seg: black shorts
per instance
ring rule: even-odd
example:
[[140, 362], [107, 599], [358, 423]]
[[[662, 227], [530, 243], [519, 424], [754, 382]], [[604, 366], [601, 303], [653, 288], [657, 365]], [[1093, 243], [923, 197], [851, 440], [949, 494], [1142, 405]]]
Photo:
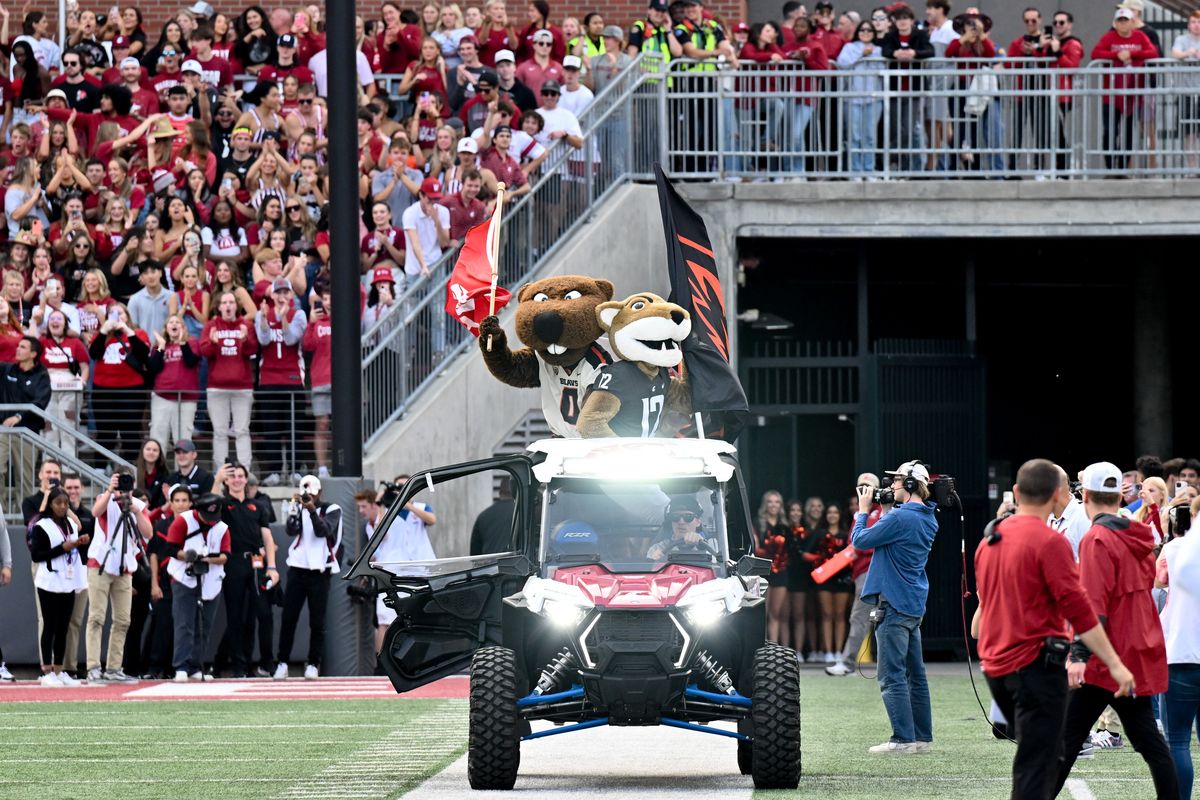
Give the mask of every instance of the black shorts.
[[811, 569], [805, 564], [804, 568], [789, 567], [788, 574], [787, 585], [789, 592], [807, 592], [812, 590], [815, 584], [811, 576]]
[[835, 577], [823, 584], [817, 586], [818, 591], [834, 593], [851, 593], [854, 589], [854, 583], [845, 578]]
[[767, 581], [768, 587], [774, 588], [781, 587], [787, 587], [789, 582], [789, 571], [772, 571], [768, 576]]

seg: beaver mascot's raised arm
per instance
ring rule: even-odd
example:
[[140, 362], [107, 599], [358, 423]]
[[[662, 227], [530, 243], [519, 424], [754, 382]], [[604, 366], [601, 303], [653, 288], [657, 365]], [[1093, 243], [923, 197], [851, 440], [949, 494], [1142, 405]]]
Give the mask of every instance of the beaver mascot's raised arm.
[[610, 437], [652, 437], [658, 434], [661, 421], [666, 410], [686, 416], [690, 413], [690, 393], [683, 377], [674, 379], [667, 370], [682, 365], [683, 354], [680, 346], [692, 330], [688, 313], [681, 307], [650, 293], [638, 293], [624, 300], [602, 303], [596, 310], [597, 320], [608, 335], [610, 348], [622, 361], [603, 367], [585, 398], [577, 424], [578, 433], [585, 438]]
[[[541, 387], [541, 398], [544, 415], [552, 431], [559, 437], [577, 438], [576, 425], [583, 397], [603, 366], [614, 361], [608, 351], [597, 341], [603, 334], [596, 312], [598, 306], [613, 298], [613, 283], [576, 274], [548, 278], [524, 285], [519, 291], [516, 318], [516, 334], [525, 347], [515, 351], [509, 351], [505, 333], [495, 315], [481, 321], [479, 344], [486, 365], [493, 376], [505, 384], [519, 388]], [[488, 353], [487, 342], [490, 335], [493, 349]]]

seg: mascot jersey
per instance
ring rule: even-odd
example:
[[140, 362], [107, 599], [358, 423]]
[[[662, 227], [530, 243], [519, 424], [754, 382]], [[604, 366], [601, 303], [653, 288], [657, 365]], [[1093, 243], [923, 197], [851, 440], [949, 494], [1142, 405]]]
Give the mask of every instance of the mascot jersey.
[[664, 409], [668, 377], [667, 370], [659, 368], [655, 378], [648, 378], [635, 361], [620, 361], [602, 368], [592, 387], [609, 392], [621, 399], [620, 407], [615, 417], [607, 424], [618, 437], [646, 438], [655, 436]]
[[612, 364], [614, 358], [598, 343], [593, 343], [582, 358], [572, 368], [551, 366], [539, 357], [541, 395], [543, 412], [551, 431], [556, 435], [565, 438], [580, 438], [575, 426], [584, 397], [593, 384], [602, 367]]

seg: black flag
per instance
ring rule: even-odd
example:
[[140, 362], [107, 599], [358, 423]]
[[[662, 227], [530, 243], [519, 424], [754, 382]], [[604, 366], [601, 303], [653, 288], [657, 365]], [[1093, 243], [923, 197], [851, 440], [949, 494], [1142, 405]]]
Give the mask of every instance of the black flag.
[[748, 402], [740, 382], [730, 366], [729, 343], [724, 298], [710, 241], [703, 220], [679, 195], [656, 162], [655, 171], [666, 241], [671, 290], [669, 299], [689, 312], [692, 323], [692, 332], [682, 346], [688, 381], [691, 387], [693, 411], [702, 413], [705, 436], [733, 442], [744, 426], [748, 413]]

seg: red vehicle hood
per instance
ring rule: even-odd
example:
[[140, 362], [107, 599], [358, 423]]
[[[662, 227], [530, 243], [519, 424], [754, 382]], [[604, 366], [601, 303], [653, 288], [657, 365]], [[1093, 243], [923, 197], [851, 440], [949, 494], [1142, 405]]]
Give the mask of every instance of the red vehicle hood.
[[663, 608], [676, 605], [690, 588], [715, 578], [714, 572], [707, 568], [675, 564], [669, 564], [658, 572], [645, 574], [611, 573], [602, 566], [594, 565], [558, 569], [553, 576], [555, 581], [577, 586], [596, 606], [610, 608]]

